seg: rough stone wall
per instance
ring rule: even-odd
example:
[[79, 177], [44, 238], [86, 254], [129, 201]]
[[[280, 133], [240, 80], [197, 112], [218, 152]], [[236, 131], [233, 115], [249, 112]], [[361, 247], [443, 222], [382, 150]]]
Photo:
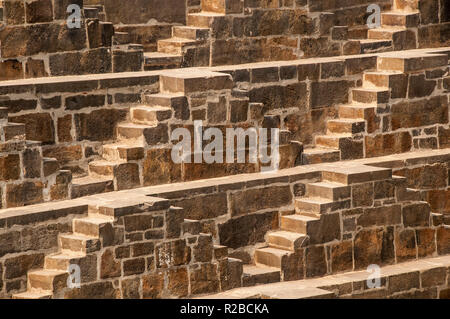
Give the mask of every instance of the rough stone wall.
[[[68, 4], [76, 4], [83, 8], [83, 1], [79, 0], [62, 1], [46, 0], [27, 1], [21, 0], [5, 0], [3, 6], [3, 23], [0, 28], [0, 80], [7, 80], [65, 75], [103, 73], [141, 70], [143, 61], [142, 54], [142, 48], [115, 48], [113, 53], [112, 38], [114, 34], [113, 24], [100, 21], [98, 17], [85, 17], [85, 10], [82, 10], [82, 17], [81, 28], [71, 28], [67, 26], [66, 20], [69, 15], [66, 11]], [[124, 61], [125, 56], [128, 61]]]
[[[303, 195], [306, 184], [319, 180], [323, 172], [313, 169], [308, 172], [285, 171], [283, 176], [251, 175], [184, 186], [176, 190], [168, 188], [156, 198], [142, 195], [156, 195], [158, 187], [135, 193], [131, 191], [121, 199], [114, 194], [36, 206], [18, 210], [3, 211], [0, 222], [0, 297], [8, 297], [27, 288], [27, 272], [48, 266], [58, 254], [58, 247], [72, 250], [81, 248], [60, 240], [72, 232], [88, 234], [99, 239], [90, 241], [81, 255], [71, 261], [81, 267], [81, 288], [66, 289], [67, 275], [57, 280], [54, 289], [54, 297], [75, 298], [141, 298], [186, 297], [229, 290], [243, 285], [242, 264], [251, 262], [254, 249], [262, 245], [266, 232], [278, 228], [278, 219], [292, 210], [294, 197]], [[364, 269], [370, 264], [384, 265], [449, 254], [449, 227], [444, 225], [450, 214], [431, 214], [428, 203], [420, 201], [418, 193], [405, 188], [410, 181], [406, 178], [390, 178], [390, 169], [380, 171], [375, 181], [352, 184], [348, 207], [323, 215], [323, 219], [308, 232], [309, 240], [283, 262], [283, 280], [294, 280], [321, 276], [356, 269]], [[448, 172], [449, 153], [430, 157], [425, 155], [395, 161], [396, 171], [411, 167], [427, 170], [429, 166], [443, 165]], [[389, 293], [406, 293], [418, 284], [408, 276], [420, 275], [419, 274], [389, 276]], [[355, 288], [354, 294], [371, 294], [363, 287]], [[402, 287], [393, 288], [400, 278], [408, 279]], [[391, 166], [395, 163], [386, 158], [379, 166]], [[434, 273], [437, 286], [441, 287], [441, 274]], [[92, 228], [85, 226], [91, 219], [97, 226]], [[444, 171], [436, 171], [432, 177], [436, 178]], [[350, 294], [341, 290], [338, 295]], [[28, 285], [34, 281], [29, 276]], [[422, 279], [429, 278], [427, 272]]]
[[[182, 210], [167, 205], [167, 201], [161, 201], [147, 205], [144, 199], [141, 203], [121, 206], [119, 216], [108, 222], [99, 232], [99, 238], [88, 247], [83, 256], [76, 257], [70, 262], [80, 266], [81, 276], [81, 288], [67, 288], [66, 276], [55, 284], [54, 298], [177, 298], [215, 292], [241, 286], [242, 266], [220, 255], [220, 251], [215, 252], [211, 234], [193, 234], [181, 232]], [[75, 249], [64, 245], [60, 236], [72, 232], [76, 224], [75, 220], [83, 220], [97, 208], [85, 204], [79, 206], [63, 202], [51, 212], [43, 210], [39, 217], [35, 219], [4, 217], [0, 218], [0, 298], [9, 298], [12, 294], [25, 291], [27, 287], [27, 272], [42, 268], [51, 261], [51, 256], [58, 252], [58, 248]], [[110, 209], [107, 203], [98, 209]]]

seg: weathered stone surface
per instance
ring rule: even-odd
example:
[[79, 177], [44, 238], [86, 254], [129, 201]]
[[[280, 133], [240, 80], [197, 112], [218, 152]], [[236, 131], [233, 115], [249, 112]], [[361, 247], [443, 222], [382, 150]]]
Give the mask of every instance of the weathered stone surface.
[[231, 196], [231, 209], [233, 217], [254, 212], [259, 210], [278, 207], [288, 205], [292, 200], [292, 195], [289, 187], [282, 186], [284, 187], [269, 187], [258, 189], [252, 189], [241, 192], [233, 193]]
[[220, 244], [233, 248], [238, 248], [264, 241], [264, 237], [266, 232], [277, 227], [278, 225], [278, 216], [277, 212], [267, 212], [265, 213], [259, 213], [246, 215], [233, 218], [222, 224], [218, 225], [219, 230]]

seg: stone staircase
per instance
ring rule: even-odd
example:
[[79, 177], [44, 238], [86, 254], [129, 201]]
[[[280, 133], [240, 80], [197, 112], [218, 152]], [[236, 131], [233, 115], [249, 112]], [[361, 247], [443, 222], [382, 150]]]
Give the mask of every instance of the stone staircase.
[[[327, 242], [338, 239], [334, 233], [329, 231], [325, 225], [324, 219], [329, 217], [331, 213], [351, 208], [351, 184], [392, 178], [392, 171], [388, 169], [381, 169], [372, 167], [356, 165], [352, 167], [338, 167], [322, 172], [322, 180], [318, 182], [313, 182], [306, 184], [306, 192], [304, 197], [294, 198], [295, 214], [281, 216], [279, 230], [271, 232], [266, 235], [266, 247], [256, 249], [254, 256], [255, 265], [244, 265], [244, 286], [248, 286], [300, 279], [297, 272], [295, 275], [295, 268], [299, 261], [303, 258], [299, 250], [311, 244]], [[327, 220], [339, 223], [339, 217], [335, 221]], [[252, 284], [245, 285], [245, 281]]]
[[448, 60], [446, 54], [429, 54], [423, 53], [419, 54], [406, 52], [401, 54], [387, 52], [378, 57], [377, 71], [366, 71], [363, 75], [362, 87], [352, 89], [351, 95], [352, 103], [338, 106], [338, 118], [327, 121], [327, 134], [316, 136], [315, 141], [317, 145], [313, 148], [305, 149], [302, 158], [303, 164], [313, 164], [327, 162], [335, 162], [341, 160], [359, 159], [368, 156], [364, 144], [364, 137], [369, 134], [380, 132], [382, 124], [377, 114], [393, 99], [406, 98], [406, 73], [419, 71], [448, 65]]
[[381, 13], [381, 27], [371, 29], [363, 28], [358, 28], [350, 33], [350, 38], [354, 38], [359, 39], [361, 49], [361, 53], [373, 53], [404, 50], [417, 48], [416, 40], [416, 34], [414, 31], [418, 26], [420, 22], [420, 14], [417, 5], [413, 8], [398, 4], [402, 1], [394, 1], [394, 6], [392, 11]]
[[[68, 286], [69, 272], [69, 265], [78, 265], [80, 268], [80, 284], [97, 281], [97, 258], [96, 254], [104, 247], [109, 246], [114, 242], [114, 236], [113, 223], [115, 219], [115, 211], [111, 216], [111, 211], [99, 209], [90, 206], [88, 216], [80, 218], [73, 218], [72, 223], [73, 233], [59, 234], [58, 241], [58, 252], [51, 254], [45, 256], [44, 269], [30, 270], [27, 274], [27, 291], [13, 295], [13, 299], [50, 299], [54, 298], [59, 299], [64, 297], [64, 292], [68, 289], [72, 288]], [[94, 271], [91, 267], [95, 267]]]
[[111, 144], [103, 145], [102, 159], [89, 162], [89, 175], [74, 179], [72, 186], [72, 198], [119, 190], [135, 188], [143, 185], [144, 181], [139, 178], [147, 148], [170, 144], [168, 133], [168, 121], [186, 121], [190, 119], [190, 114], [187, 95], [196, 90], [211, 90], [224, 89], [226, 85], [221, 79], [230, 79], [228, 75], [221, 73], [197, 70], [192, 70], [188, 72], [171, 70], [160, 75], [160, 93], [144, 95], [143, 104], [131, 106], [129, 110], [129, 120], [118, 125], [116, 130], [117, 140]]
[[233, 14], [243, 14], [243, 2], [240, 0], [233, 0], [215, 1], [209, 0], [207, 1], [202, 1], [202, 11], [197, 13], [191, 13], [187, 15], [187, 26], [174, 26], [172, 29], [172, 37], [168, 39], [158, 40], [158, 52], [145, 52], [145, 70], [153, 70], [169, 68], [208, 66], [210, 65], [210, 48], [211, 26], [226, 15]]

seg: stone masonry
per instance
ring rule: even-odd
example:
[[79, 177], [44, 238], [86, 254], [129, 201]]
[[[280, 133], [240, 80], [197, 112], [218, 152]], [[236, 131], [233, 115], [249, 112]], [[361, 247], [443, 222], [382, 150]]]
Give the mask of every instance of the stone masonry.
[[[450, 298], [450, 2], [446, 0], [378, 0], [374, 1], [282, 0], [130, 0], [132, 6], [110, 0], [0, 0], [0, 298], [32, 299], [71, 298], [428, 298]], [[244, 142], [245, 163], [236, 162], [240, 148], [230, 153], [235, 162], [209, 163], [192, 161], [213, 140], [206, 138], [202, 149], [191, 149], [181, 164], [173, 160], [172, 151], [179, 141], [172, 134], [181, 127], [194, 135], [196, 121], [203, 121], [202, 134], [212, 127], [222, 132], [225, 146], [227, 129], [274, 128], [279, 132], [279, 169], [268, 173], [261, 157], [250, 163], [250, 141]], [[379, 265], [381, 286], [372, 289], [367, 283], [367, 266]], [[81, 8], [80, 28], [70, 28], [67, 22], [70, 3]], [[368, 28], [369, 4], [379, 5], [381, 26]], [[272, 151], [272, 139], [261, 151]]]

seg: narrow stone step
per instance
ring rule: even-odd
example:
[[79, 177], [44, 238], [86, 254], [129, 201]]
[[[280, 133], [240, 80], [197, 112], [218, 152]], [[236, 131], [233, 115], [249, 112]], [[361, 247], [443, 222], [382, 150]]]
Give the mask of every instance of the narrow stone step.
[[379, 104], [388, 103], [389, 99], [389, 90], [382, 88], [357, 88], [352, 90], [352, 99], [354, 102], [368, 104]]
[[172, 69], [181, 67], [182, 59], [183, 58], [181, 54], [171, 54], [160, 52], [145, 52], [144, 55], [144, 69], [147, 71], [165, 69]]
[[306, 184], [306, 195], [310, 197], [320, 197], [328, 199], [333, 201], [337, 201], [345, 199], [350, 198], [351, 194], [351, 188], [347, 185], [339, 183], [327, 182], [324, 181], [320, 182]]
[[393, 45], [392, 40], [383, 40], [363, 39], [365, 40], [360, 40], [361, 54], [371, 53], [375, 53], [391, 51], [393, 50]]
[[350, 208], [351, 202], [350, 200], [336, 201], [325, 198], [319, 197], [308, 197], [304, 198], [295, 198], [295, 209], [296, 213], [307, 214], [312, 213], [314, 217], [319, 214], [324, 214], [332, 212], [341, 209]]
[[366, 123], [364, 120], [352, 119], [348, 119], [342, 118], [344, 119], [335, 119], [327, 121], [327, 129], [328, 133], [347, 133], [354, 134], [361, 133], [365, 132]]
[[341, 143], [343, 140], [350, 139], [352, 138], [352, 134], [348, 134], [342, 133], [340, 134], [332, 134], [316, 136], [316, 145], [328, 148], [331, 148], [340, 149]]
[[382, 25], [389, 26], [399, 26], [409, 28], [417, 27], [420, 22], [420, 12], [396, 11], [391, 11], [389, 12], [382, 13], [381, 17], [381, 21]]
[[124, 162], [119, 161], [97, 160], [98, 161], [93, 161], [89, 163], [89, 171], [90, 175], [94, 177], [99, 176], [104, 177], [108, 177], [112, 178], [114, 175], [114, 168]]
[[407, 30], [403, 27], [396, 27], [390, 26], [388, 27], [384, 27], [372, 29], [369, 29], [368, 34], [368, 39], [387, 40], [392, 40], [393, 38], [396, 34], [405, 32]]
[[368, 71], [364, 73], [363, 86], [368, 88], [373, 87], [386, 89], [391, 88], [400, 81], [402, 81], [405, 76], [404, 74], [398, 71]]
[[112, 222], [112, 219], [93, 217], [88, 217], [86, 218], [77, 218], [73, 219], [73, 231], [75, 234], [79, 234], [98, 238], [102, 236], [104, 230], [106, 230], [111, 227], [110, 223]]
[[293, 251], [300, 248], [306, 238], [306, 235], [300, 233], [280, 230], [282, 231], [277, 231], [269, 233], [267, 239], [267, 243], [268, 241], [270, 247], [275, 248], [283, 249]]
[[36, 270], [28, 272], [28, 287], [31, 291], [31, 289], [40, 289], [48, 291], [55, 291], [64, 288], [67, 284], [68, 272], [59, 270], [50, 270], [44, 269], [42, 270]]
[[281, 229], [287, 231], [304, 234], [306, 235], [307, 233], [307, 223], [310, 222], [319, 220], [317, 219], [319, 218], [310, 216], [302, 215], [287, 215], [281, 217]]
[[270, 267], [266, 267], [250, 265], [243, 265], [243, 286], [246, 287], [254, 286], [258, 285], [271, 283], [280, 282], [281, 278], [280, 269]]
[[103, 153], [102, 155], [105, 160], [110, 161], [127, 161], [140, 160], [144, 158], [144, 147], [138, 144], [133, 144], [117, 143], [115, 144], [108, 144], [103, 146]]
[[187, 25], [190, 26], [204, 28], [210, 28], [214, 20], [216, 19], [225, 17], [225, 14], [221, 13], [207, 12], [200, 12], [198, 13], [191, 13], [187, 15]]
[[371, 181], [391, 179], [392, 177], [392, 169], [362, 165], [356, 165], [354, 166], [336, 167], [332, 169], [322, 171], [322, 177], [323, 181], [335, 182], [347, 185], [350, 185], [356, 183], [362, 183]]
[[38, 289], [32, 289], [23, 293], [13, 294], [12, 299], [50, 299], [53, 297], [53, 293], [50, 291], [45, 291]]
[[339, 116], [340, 118], [344, 118], [360, 120], [371, 120], [375, 112], [376, 107], [371, 105], [357, 104], [349, 104], [345, 105], [340, 105], [339, 108]]
[[173, 38], [162, 40], [158, 40], [158, 52], [171, 54], [176, 55], [182, 55], [183, 53], [187, 47], [191, 47], [197, 45], [201, 43], [201, 41], [193, 40], [182, 38], [177, 38], [173, 37]]
[[84, 253], [77, 253], [73, 252], [71, 253], [58, 253], [50, 255], [45, 256], [44, 268], [47, 270], [53, 270], [68, 271], [69, 266], [72, 264], [80, 264], [80, 259], [87, 257]]
[[187, 26], [174, 26], [172, 29], [172, 36], [176, 38], [183, 38], [193, 40], [197, 40], [203, 41], [201, 40], [206, 40], [209, 38], [210, 30], [209, 28], [203, 28]]
[[81, 197], [86, 196], [109, 192], [114, 191], [114, 184], [112, 178], [104, 178], [88, 176], [86, 177], [72, 179], [71, 194], [72, 199]]
[[156, 127], [157, 126], [153, 125], [154, 126], [131, 123], [122, 123], [117, 126], [117, 131], [119, 139], [131, 139], [139, 141], [143, 141], [145, 139], [144, 137], [146, 133], [146, 130], [151, 130], [151, 129]]
[[378, 70], [399, 71], [404, 73], [418, 71], [440, 67], [444, 67], [448, 65], [448, 54], [431, 54], [411, 53], [407, 51], [402, 52], [388, 53], [381, 54], [378, 58]]
[[323, 163], [330, 162], [336, 162], [340, 160], [340, 151], [336, 149], [334, 149], [315, 147], [317, 148], [313, 148], [305, 149], [303, 153], [302, 154], [302, 163], [303, 165]]
[[233, 89], [233, 82], [231, 76], [228, 74], [216, 72], [204, 69], [179, 69], [177, 70], [169, 70], [161, 72], [160, 79], [160, 92], [165, 93], [181, 93], [185, 94], [197, 92], [202, 92], [210, 90], [218, 90]]
[[281, 269], [282, 263], [283, 258], [291, 253], [287, 250], [283, 250], [275, 248], [268, 247], [266, 248], [261, 248], [256, 250], [255, 253], [255, 261], [257, 265], [263, 265], [267, 266]]
[[155, 106], [157, 107], [141, 106], [135, 106], [130, 108], [130, 113], [131, 119], [133, 123], [138, 124], [153, 126], [157, 125], [158, 121], [163, 121], [171, 118], [172, 114], [172, 110], [167, 107], [161, 107]]
[[77, 253], [89, 253], [97, 251], [101, 248], [101, 244], [100, 239], [96, 237], [70, 233], [71, 234], [61, 234], [59, 237], [59, 242], [62, 252], [66, 252], [69, 251]]
[[205, 12], [212, 12], [228, 14], [233, 14], [242, 13], [243, 11], [243, 2], [240, 0], [219, 0], [221, 1], [213, 0], [205, 0], [201, 2], [202, 11]]

